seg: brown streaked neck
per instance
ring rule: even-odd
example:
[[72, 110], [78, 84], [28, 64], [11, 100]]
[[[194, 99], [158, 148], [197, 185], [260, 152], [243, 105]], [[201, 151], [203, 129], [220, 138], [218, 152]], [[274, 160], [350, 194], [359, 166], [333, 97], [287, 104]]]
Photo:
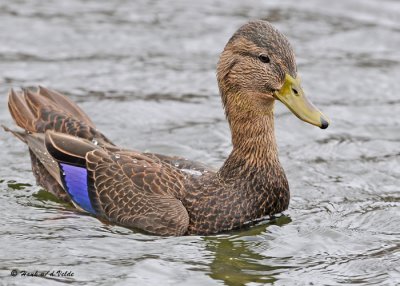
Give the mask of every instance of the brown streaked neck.
[[231, 153], [219, 171], [220, 177], [227, 178], [247, 176], [251, 173], [256, 172], [262, 172], [276, 166], [280, 167], [274, 129], [274, 99], [264, 99], [263, 101], [241, 102], [235, 101], [238, 97], [250, 99], [261, 98], [255, 95], [228, 95], [224, 94], [222, 98], [229, 98], [225, 106], [227, 118], [231, 129], [233, 149]]

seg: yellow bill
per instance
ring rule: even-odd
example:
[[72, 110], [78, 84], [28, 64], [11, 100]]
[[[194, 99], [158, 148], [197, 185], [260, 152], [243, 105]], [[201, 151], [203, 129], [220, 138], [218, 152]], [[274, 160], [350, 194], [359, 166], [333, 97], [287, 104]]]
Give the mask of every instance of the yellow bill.
[[304, 121], [319, 127], [322, 129], [326, 129], [329, 125], [330, 122], [328, 118], [320, 111], [305, 97], [303, 89], [301, 88], [300, 81], [299, 77], [294, 78], [286, 73], [285, 82], [280, 90], [275, 92], [274, 96], [284, 104], [300, 119]]

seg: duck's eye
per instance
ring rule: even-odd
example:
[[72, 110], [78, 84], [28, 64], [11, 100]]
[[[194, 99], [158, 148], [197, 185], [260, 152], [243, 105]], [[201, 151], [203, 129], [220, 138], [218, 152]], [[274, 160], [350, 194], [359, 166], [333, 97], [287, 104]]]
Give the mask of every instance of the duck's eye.
[[264, 54], [260, 55], [259, 56], [259, 60], [264, 63], [270, 63], [270, 58], [266, 55], [262, 55]]

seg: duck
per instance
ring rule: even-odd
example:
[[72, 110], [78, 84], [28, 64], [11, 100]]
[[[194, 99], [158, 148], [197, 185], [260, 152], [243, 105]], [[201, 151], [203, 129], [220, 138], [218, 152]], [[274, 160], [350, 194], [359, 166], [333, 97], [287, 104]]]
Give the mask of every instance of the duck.
[[210, 235], [248, 227], [288, 209], [290, 197], [289, 184], [279, 159], [274, 127], [274, 106], [276, 101], [281, 101], [299, 119], [323, 129], [328, 127], [330, 120], [307, 99], [301, 85], [293, 50], [287, 38], [266, 20], [255, 20], [242, 25], [228, 41], [218, 60], [216, 76], [224, 110], [231, 131], [232, 149], [228, 157], [217, 171], [204, 164], [181, 157], [139, 151], [117, 146], [99, 130], [83, 110], [74, 102], [59, 92], [40, 86], [35, 91], [28, 89], [10, 90], [8, 100], [9, 111], [16, 124], [24, 130], [12, 130], [3, 126], [6, 131], [10, 132], [28, 146], [32, 167], [37, 184], [63, 201], [72, 203], [77, 211], [93, 216], [101, 221], [159, 236]]

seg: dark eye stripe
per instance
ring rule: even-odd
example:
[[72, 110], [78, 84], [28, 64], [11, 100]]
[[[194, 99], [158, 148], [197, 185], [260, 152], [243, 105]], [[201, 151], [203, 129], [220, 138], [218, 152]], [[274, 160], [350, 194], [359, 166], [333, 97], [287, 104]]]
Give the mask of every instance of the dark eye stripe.
[[244, 57], [252, 57], [257, 59], [263, 62], [264, 63], [270, 63], [271, 61], [269, 56], [264, 54], [257, 55], [250, 52], [242, 51], [238, 53]]

